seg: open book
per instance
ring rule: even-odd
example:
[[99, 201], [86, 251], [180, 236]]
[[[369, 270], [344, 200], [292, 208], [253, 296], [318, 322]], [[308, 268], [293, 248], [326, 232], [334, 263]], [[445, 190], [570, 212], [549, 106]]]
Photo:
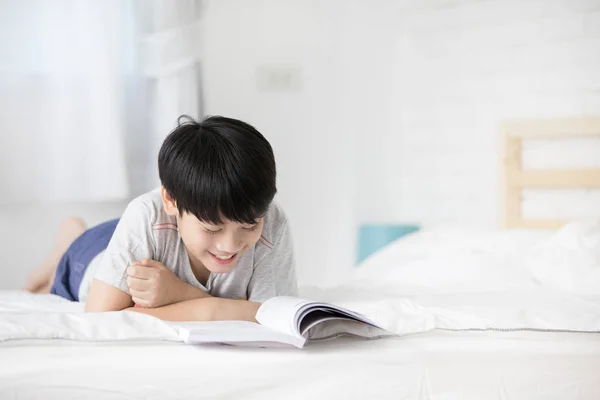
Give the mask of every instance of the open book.
[[385, 330], [361, 314], [327, 303], [310, 301], [292, 297], [275, 297], [262, 304], [257, 313], [256, 318], [260, 324], [243, 321], [189, 322], [174, 322], [169, 324], [174, 328], [185, 343], [195, 344], [204, 343], [221, 343], [237, 345], [269, 347], [286, 346], [290, 345], [300, 348], [304, 346], [308, 339], [321, 339], [333, 337], [343, 334], [349, 334], [366, 337], [373, 337], [385, 334]]

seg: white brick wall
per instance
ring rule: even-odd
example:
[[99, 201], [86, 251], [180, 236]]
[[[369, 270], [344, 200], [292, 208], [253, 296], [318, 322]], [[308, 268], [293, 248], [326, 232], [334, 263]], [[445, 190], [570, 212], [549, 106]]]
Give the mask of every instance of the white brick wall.
[[[494, 226], [497, 220], [498, 151], [496, 127], [504, 119], [569, 116], [600, 113], [600, 0], [454, 0], [397, 1], [398, 37], [394, 105], [396, 114], [389, 132], [383, 139], [379, 160], [373, 160], [371, 174], [383, 174], [388, 184], [377, 197], [386, 199], [377, 207], [363, 207], [367, 211], [362, 219], [379, 220], [419, 221], [428, 224], [454, 222]], [[559, 207], [557, 203], [588, 204], [588, 211], [595, 211], [599, 192], [583, 191], [558, 195], [552, 206], [545, 208], [546, 216], [572, 215]], [[538, 205], [546, 199], [538, 193], [525, 193], [524, 204], [525, 213], [544, 211]], [[600, 161], [600, 145], [591, 150], [582, 145], [579, 150], [587, 149], [586, 157]], [[568, 149], [577, 156], [578, 147], [563, 146]], [[547, 160], [554, 160], [555, 154], [547, 156]]]

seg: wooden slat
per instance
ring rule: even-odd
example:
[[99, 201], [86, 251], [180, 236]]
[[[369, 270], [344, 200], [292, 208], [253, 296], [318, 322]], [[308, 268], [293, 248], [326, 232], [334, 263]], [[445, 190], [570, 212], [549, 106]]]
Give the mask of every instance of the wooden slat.
[[500, 126], [501, 131], [508, 136], [513, 137], [532, 139], [544, 139], [567, 138], [585, 137], [596, 136], [600, 137], [600, 117], [585, 117], [581, 118], [548, 119], [544, 120], [519, 120], [503, 122]]
[[517, 178], [521, 170], [521, 140], [518, 138], [503, 136], [503, 153], [501, 169], [503, 171], [502, 196], [500, 203], [502, 205], [501, 214], [501, 225], [506, 228], [514, 227], [518, 224], [521, 218], [521, 208], [520, 201], [521, 195], [520, 188], [515, 183], [516, 176]]
[[523, 219], [514, 227], [532, 229], [558, 229], [565, 225], [567, 221], [554, 220], [548, 219]]
[[568, 221], [562, 221], [550, 219], [523, 219], [521, 208], [521, 191], [526, 188], [547, 188], [551, 189], [580, 188], [600, 188], [600, 168], [583, 169], [539, 170], [523, 170], [521, 156], [523, 140], [534, 139], [568, 139], [586, 137], [600, 137], [600, 117], [581, 117], [575, 118], [509, 121], [501, 124], [500, 144], [502, 149], [500, 167], [502, 176], [500, 206], [501, 225], [507, 228], [557, 229], [564, 225]]
[[600, 169], [584, 169], [582, 170], [522, 170], [517, 173], [511, 183], [522, 188], [600, 188]]

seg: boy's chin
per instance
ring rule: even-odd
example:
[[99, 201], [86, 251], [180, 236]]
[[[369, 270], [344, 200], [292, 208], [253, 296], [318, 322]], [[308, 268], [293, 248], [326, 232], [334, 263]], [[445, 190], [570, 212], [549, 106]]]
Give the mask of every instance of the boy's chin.
[[209, 268], [207, 268], [210, 272], [216, 274], [220, 274], [229, 272], [234, 269], [237, 263], [238, 262], [234, 262], [234, 263], [226, 265], [222, 265], [213, 263], [209, 264]]

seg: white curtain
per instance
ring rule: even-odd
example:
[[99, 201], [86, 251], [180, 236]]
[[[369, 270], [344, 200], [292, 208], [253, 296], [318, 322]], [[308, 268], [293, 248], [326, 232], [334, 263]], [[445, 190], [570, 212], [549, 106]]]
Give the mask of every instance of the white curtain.
[[199, 62], [198, 58], [200, 38], [198, 34], [199, 6], [198, 1], [46, 0], [5, 0], [0, 3], [0, 48], [3, 54], [0, 67], [0, 202], [81, 201], [100, 201], [126, 199], [152, 188], [158, 183], [156, 172], [156, 155], [162, 139], [174, 125], [179, 114], [187, 113], [198, 117], [200, 112]]
[[199, 119], [203, 115], [200, 65], [201, 39], [200, 23], [202, 0], [139, 0], [136, 2], [139, 15], [141, 35], [141, 72], [148, 101], [147, 108], [149, 115], [143, 134], [148, 138], [147, 147], [143, 154], [146, 160], [137, 164], [135, 182], [145, 182], [144, 190], [157, 186], [159, 182], [157, 172], [157, 154], [164, 138], [175, 126], [179, 115], [186, 114]]

